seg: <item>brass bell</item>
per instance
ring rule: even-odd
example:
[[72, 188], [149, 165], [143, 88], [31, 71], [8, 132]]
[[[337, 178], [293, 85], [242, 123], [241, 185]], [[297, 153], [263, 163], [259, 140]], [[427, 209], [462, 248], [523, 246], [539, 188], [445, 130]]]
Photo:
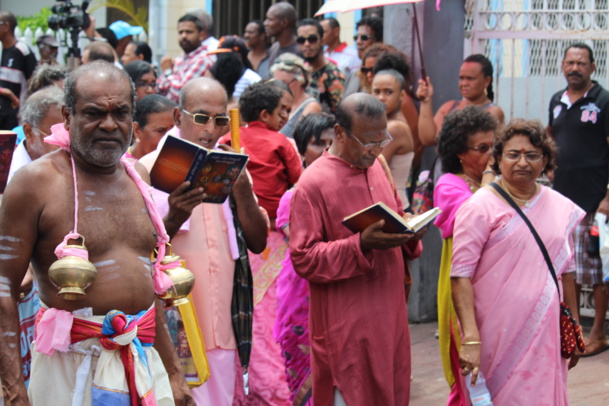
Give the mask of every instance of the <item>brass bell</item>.
[[[82, 300], [86, 299], [85, 289], [90, 286], [96, 276], [97, 271], [94, 265], [89, 261], [81, 257], [70, 255], [66, 255], [53, 263], [48, 270], [49, 277], [54, 286], [59, 289], [57, 295], [66, 300]], [[82, 245], [66, 245], [63, 249], [78, 249], [87, 251], [84, 241], [84, 237], [81, 236], [82, 240]]]
[[191, 271], [185, 267], [184, 261], [178, 256], [173, 254], [171, 244], [167, 243], [169, 251], [163, 258], [161, 261], [162, 266], [174, 262], [179, 262], [181, 265], [175, 268], [167, 269], [164, 271], [171, 280], [173, 284], [162, 296], [158, 297], [164, 301], [166, 307], [183, 305], [189, 302], [188, 296], [194, 287], [195, 277]]

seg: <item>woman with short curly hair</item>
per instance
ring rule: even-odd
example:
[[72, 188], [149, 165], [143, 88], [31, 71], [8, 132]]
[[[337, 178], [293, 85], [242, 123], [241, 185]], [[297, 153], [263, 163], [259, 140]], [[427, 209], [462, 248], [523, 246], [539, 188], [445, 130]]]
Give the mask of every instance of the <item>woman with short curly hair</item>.
[[440, 350], [445, 376], [451, 389], [448, 405], [466, 405], [466, 391], [459, 373], [458, 352], [460, 345], [457, 320], [452, 301], [450, 274], [455, 216], [458, 209], [468, 199], [484, 184], [491, 182], [494, 178], [493, 171], [488, 166], [493, 138], [497, 127], [497, 120], [486, 110], [477, 106], [470, 106], [447, 115], [440, 130], [438, 149], [444, 175], [439, 178], [434, 191], [434, 203], [443, 211], [434, 222], [442, 231], [443, 245], [438, 286], [438, 317]]

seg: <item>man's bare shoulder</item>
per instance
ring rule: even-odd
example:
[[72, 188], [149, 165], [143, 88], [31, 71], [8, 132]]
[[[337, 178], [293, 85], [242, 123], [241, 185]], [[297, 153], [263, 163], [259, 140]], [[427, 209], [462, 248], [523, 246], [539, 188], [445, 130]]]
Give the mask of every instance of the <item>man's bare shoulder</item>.
[[148, 184], [150, 184], [150, 176], [147, 169], [143, 164], [138, 161], [134, 162], [134, 166], [136, 170], [142, 179]]
[[60, 150], [48, 154], [26, 165], [17, 171], [7, 186], [5, 192], [3, 199], [9, 198], [14, 195], [17, 196], [39, 196], [44, 193], [48, 192], [57, 181], [65, 176], [67, 170], [69, 170], [69, 161], [65, 152]]

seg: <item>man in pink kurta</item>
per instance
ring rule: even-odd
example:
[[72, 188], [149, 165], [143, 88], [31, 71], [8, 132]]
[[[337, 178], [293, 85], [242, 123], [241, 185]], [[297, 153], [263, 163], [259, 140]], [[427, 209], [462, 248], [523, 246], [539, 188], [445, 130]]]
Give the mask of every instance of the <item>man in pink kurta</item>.
[[[201, 204], [203, 189], [186, 190], [184, 183], [170, 195], [153, 189], [153, 198], [164, 219], [174, 252], [185, 260], [187, 267], [195, 274], [195, 284], [192, 292], [193, 302], [202, 333], [211, 374], [210, 379], [199, 388], [194, 388], [192, 392], [197, 404], [227, 406], [233, 404], [240, 395], [244, 397], [240, 368], [236, 368], [238, 359], [236, 350], [237, 346], [231, 320], [231, 304], [235, 265], [235, 260], [239, 254], [233, 226], [233, 214], [228, 206], [228, 201], [223, 204]], [[207, 78], [197, 78], [187, 83], [182, 90], [180, 105], [174, 114], [176, 126], [168, 133], [208, 148], [213, 148], [221, 135], [227, 131], [227, 126], [218, 126], [213, 118], [203, 125], [196, 123], [192, 114], [203, 114], [214, 117], [226, 115], [227, 103], [226, 92], [217, 81]], [[260, 253], [266, 245], [267, 220], [258, 206], [251, 184], [244, 172], [236, 182], [232, 192], [237, 208], [236, 212], [243, 229], [248, 248], [254, 252]], [[165, 139], [162, 139], [157, 150], [143, 157], [140, 162], [150, 171]]]
[[290, 249], [295, 271], [310, 282], [310, 325], [313, 389], [313, 404], [330, 405], [344, 400], [348, 405], [408, 405], [410, 390], [410, 340], [404, 286], [405, 267], [403, 249], [411, 258], [421, 253], [420, 235], [388, 234], [381, 231], [382, 223], [375, 223], [360, 233], [353, 233], [340, 223], [344, 217], [381, 201], [402, 215], [402, 204], [377, 157], [390, 138], [386, 130], [387, 121], [383, 105], [371, 96], [360, 93], [346, 98], [337, 109], [334, 144], [302, 175], [294, 195], [291, 211], [291, 229]]

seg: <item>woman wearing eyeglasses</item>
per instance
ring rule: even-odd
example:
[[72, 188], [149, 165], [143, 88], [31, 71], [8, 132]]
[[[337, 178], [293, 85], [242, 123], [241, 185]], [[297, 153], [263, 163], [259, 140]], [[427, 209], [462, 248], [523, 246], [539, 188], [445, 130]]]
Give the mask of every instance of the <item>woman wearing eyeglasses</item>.
[[321, 112], [321, 106], [317, 99], [307, 94], [306, 89], [309, 83], [309, 74], [303, 59], [291, 53], [285, 53], [278, 57], [270, 70], [272, 76], [276, 79], [286, 84], [289, 88], [293, 96], [292, 109], [287, 122], [279, 132], [293, 139], [293, 134], [297, 123], [306, 116], [312, 113]]
[[153, 66], [147, 62], [138, 60], [128, 63], [124, 68], [127, 73], [128, 73], [136, 87], [136, 101], [139, 101], [147, 95], [155, 94], [155, 89], [157, 76]]
[[446, 116], [439, 137], [438, 152], [444, 174], [438, 179], [434, 192], [434, 204], [443, 211], [433, 223], [442, 231], [443, 244], [437, 293], [438, 307], [439, 345], [445, 377], [451, 389], [447, 405], [452, 406], [467, 406], [467, 393], [460, 378], [458, 356], [460, 345], [457, 320], [452, 301], [450, 275], [455, 217], [457, 211], [465, 201], [471, 197], [482, 185], [490, 183], [494, 178], [494, 174], [489, 165], [491, 147], [497, 126], [496, 120], [488, 111], [476, 106], [469, 106], [461, 110], [452, 112]]
[[[572, 232], [586, 213], [571, 201], [551, 189], [536, 183], [536, 179], [543, 173], [553, 169], [556, 153], [553, 141], [547, 136], [540, 122], [520, 120], [511, 121], [501, 132], [493, 147], [494, 169], [502, 174], [495, 184], [506, 193], [506, 199], [489, 186], [483, 188], [462, 205], [456, 215], [451, 276], [454, 304], [460, 323], [462, 338], [459, 360], [462, 375], [472, 374], [472, 384], [482, 372], [495, 405], [568, 405], [567, 384], [567, 369], [577, 363], [579, 355], [572, 356], [570, 362], [562, 357], [559, 320], [559, 296], [571, 307], [574, 318], [578, 320], [573, 273], [575, 269]], [[511, 198], [521, 209], [532, 224], [546, 248], [558, 279], [556, 283], [538, 244], [522, 218], [507, 202], [507, 196]]]
[[497, 118], [498, 122], [502, 124], [504, 120], [504, 114], [502, 109], [494, 103], [494, 94], [492, 89], [493, 69], [491, 62], [484, 56], [480, 54], [468, 56], [463, 62], [459, 71], [459, 90], [462, 96], [462, 100], [452, 100], [444, 103], [434, 115], [432, 105], [434, 90], [429, 77], [425, 80], [419, 79], [416, 95], [421, 102], [418, 125], [419, 136], [422, 143], [426, 146], [436, 145], [438, 132], [442, 125], [444, 118], [449, 112], [462, 109], [467, 106], [474, 105], [480, 106], [486, 109]]

